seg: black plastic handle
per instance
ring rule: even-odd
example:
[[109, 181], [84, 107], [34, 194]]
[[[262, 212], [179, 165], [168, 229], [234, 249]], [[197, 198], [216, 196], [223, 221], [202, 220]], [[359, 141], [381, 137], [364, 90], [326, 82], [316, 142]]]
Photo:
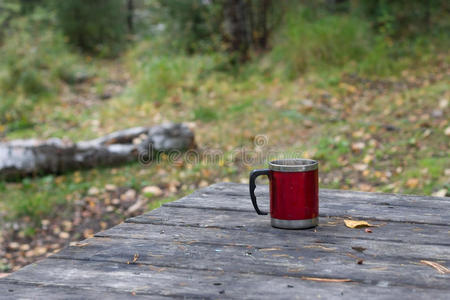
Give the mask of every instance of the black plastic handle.
[[259, 209], [257, 203], [256, 197], [254, 192], [256, 187], [255, 181], [257, 177], [261, 175], [265, 175], [269, 176], [270, 174], [270, 170], [268, 169], [263, 169], [259, 170], [253, 170], [250, 174], [249, 186], [252, 203], [257, 214], [262, 215], [267, 215], [268, 213], [269, 212], [264, 212]]

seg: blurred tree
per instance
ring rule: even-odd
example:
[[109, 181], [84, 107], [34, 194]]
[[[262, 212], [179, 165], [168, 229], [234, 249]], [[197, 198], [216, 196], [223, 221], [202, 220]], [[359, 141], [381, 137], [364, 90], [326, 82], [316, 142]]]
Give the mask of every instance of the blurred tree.
[[166, 19], [162, 19], [161, 23], [165, 25], [167, 33], [171, 35], [171, 41], [173, 46], [182, 49], [191, 54], [198, 51], [202, 52], [207, 51], [213, 51], [221, 48], [220, 39], [221, 24], [223, 19], [222, 6], [221, 1], [215, 1], [193, 0], [188, 1], [180, 0], [159, 0], [159, 6], [166, 11]]
[[194, 0], [190, 1], [174, 0], [159, 0], [159, 5], [168, 11], [168, 19], [163, 21], [172, 35], [178, 40], [177, 46], [191, 53], [198, 51], [225, 49], [235, 54], [239, 61], [244, 61], [248, 59], [250, 51], [262, 51], [267, 48], [270, 34], [273, 29], [280, 19], [283, 4], [274, 5], [274, 0]]
[[126, 29], [126, 10], [123, 0], [98, 0], [94, 1], [88, 0], [69, 0], [59, 1], [54, 1], [59, 25], [71, 43], [86, 51], [108, 55], [113, 55], [117, 53], [123, 45]]
[[43, 5], [43, 0], [20, 0], [16, 2], [19, 2], [21, 6], [22, 13], [28, 13], [32, 11], [35, 7], [39, 5]]
[[362, 14], [365, 18], [369, 18], [372, 22], [374, 29], [381, 33], [397, 39], [414, 37], [420, 34], [429, 33], [434, 33], [448, 31], [449, 25], [450, 2], [446, 0], [429, 0], [425, 1], [417, 0], [401, 0], [393, 1], [381, 0], [359, 1], [353, 0], [351, 4], [352, 12]]
[[225, 2], [224, 8], [226, 24], [226, 31], [224, 37], [229, 43], [229, 50], [238, 54], [239, 60], [244, 61], [248, 59], [248, 52], [250, 47], [251, 41], [251, 28], [249, 28], [249, 24], [250, 16], [251, 11], [245, 0], [230, 0]]
[[127, 0], [127, 19], [128, 31], [131, 33], [133, 33], [134, 29], [134, 22], [133, 18], [134, 14], [134, 4], [133, 0]]

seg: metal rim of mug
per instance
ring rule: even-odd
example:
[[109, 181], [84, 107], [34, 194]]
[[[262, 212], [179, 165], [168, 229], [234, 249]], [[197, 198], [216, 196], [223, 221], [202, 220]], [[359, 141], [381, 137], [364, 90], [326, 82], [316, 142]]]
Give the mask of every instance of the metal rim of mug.
[[278, 228], [285, 229], [305, 229], [314, 227], [318, 225], [319, 221], [317, 217], [316, 218], [300, 220], [284, 220], [273, 218], [271, 218], [271, 226]]
[[293, 159], [284, 159], [276, 160], [269, 162], [269, 169], [273, 171], [286, 172], [304, 172], [308, 171], [317, 170], [318, 168], [318, 162], [314, 160], [310, 159], [307, 159], [295, 158]]

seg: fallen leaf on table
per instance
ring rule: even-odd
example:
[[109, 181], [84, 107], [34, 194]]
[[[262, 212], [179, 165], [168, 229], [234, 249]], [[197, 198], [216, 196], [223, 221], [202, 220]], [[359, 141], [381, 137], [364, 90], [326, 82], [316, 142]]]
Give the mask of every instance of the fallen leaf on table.
[[327, 278], [309, 277], [302, 276], [301, 279], [304, 280], [318, 281], [325, 282], [350, 282], [353, 280], [349, 279], [341, 279]]
[[131, 261], [127, 261], [127, 264], [131, 264], [135, 263], [138, 259], [139, 258], [139, 254], [137, 253], [135, 253], [132, 261], [130, 262]]
[[349, 220], [344, 220], [345, 225], [350, 228], [354, 228], [371, 227], [375, 225], [369, 224], [369, 223], [365, 221]]
[[439, 273], [443, 274], [450, 273], [450, 270], [444, 266], [438, 263], [430, 261], [424, 260], [419, 261], [423, 264], [430, 266], [436, 269]]

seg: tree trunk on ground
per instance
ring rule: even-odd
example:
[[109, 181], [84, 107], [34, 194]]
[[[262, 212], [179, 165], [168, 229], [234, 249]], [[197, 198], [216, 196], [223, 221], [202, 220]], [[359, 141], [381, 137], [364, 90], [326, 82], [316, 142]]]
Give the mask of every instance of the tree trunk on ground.
[[12, 180], [31, 175], [58, 174], [72, 170], [114, 165], [132, 161], [144, 155], [151, 159], [154, 151], [154, 153], [165, 151], [184, 150], [194, 147], [194, 133], [184, 124], [167, 123], [162, 125], [151, 127], [137, 127], [115, 132], [99, 138], [92, 140], [75, 143], [55, 138], [47, 140], [27, 139], [0, 143], [0, 178]]

